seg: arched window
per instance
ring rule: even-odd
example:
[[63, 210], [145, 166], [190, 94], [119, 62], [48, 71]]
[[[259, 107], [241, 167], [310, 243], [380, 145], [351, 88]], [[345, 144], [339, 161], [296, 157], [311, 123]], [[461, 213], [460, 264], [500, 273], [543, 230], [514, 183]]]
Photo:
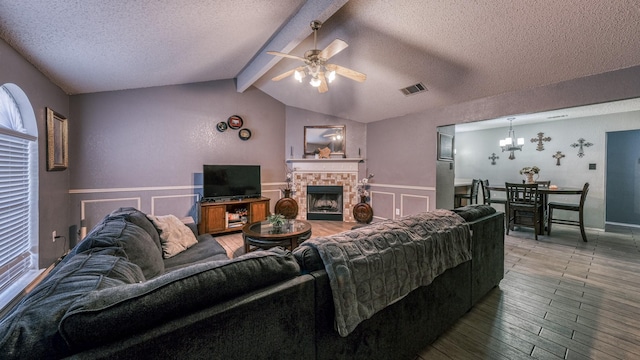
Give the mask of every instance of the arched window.
[[17, 294], [37, 275], [38, 261], [38, 158], [37, 125], [33, 109], [25, 93], [16, 84], [5, 84], [0, 87], [0, 308], [8, 302]]

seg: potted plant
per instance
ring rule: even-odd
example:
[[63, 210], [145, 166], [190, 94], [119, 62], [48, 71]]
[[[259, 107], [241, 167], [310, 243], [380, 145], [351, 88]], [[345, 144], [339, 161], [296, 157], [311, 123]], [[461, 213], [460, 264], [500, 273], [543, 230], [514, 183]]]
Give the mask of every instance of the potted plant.
[[270, 214], [267, 219], [272, 226], [275, 232], [276, 231], [280, 231], [285, 222], [285, 217], [281, 214]]

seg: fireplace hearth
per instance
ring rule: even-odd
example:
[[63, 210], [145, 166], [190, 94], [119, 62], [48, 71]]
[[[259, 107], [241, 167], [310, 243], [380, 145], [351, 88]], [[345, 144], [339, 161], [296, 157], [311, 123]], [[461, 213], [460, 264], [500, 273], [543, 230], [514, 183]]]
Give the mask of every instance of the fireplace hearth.
[[312, 220], [326, 220], [343, 221], [343, 186], [319, 186], [309, 185], [307, 188], [307, 219]]

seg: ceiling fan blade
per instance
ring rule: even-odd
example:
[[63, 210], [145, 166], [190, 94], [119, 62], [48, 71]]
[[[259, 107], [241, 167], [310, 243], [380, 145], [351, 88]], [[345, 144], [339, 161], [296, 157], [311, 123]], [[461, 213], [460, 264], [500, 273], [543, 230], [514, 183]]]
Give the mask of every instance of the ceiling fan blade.
[[333, 64], [328, 64], [324, 66], [330, 71], [334, 70], [337, 74], [359, 82], [364, 82], [366, 79], [366, 75], [364, 74], [348, 68]]
[[327, 81], [324, 75], [324, 73], [319, 73], [318, 76], [321, 82], [319, 87], [318, 88], [319, 93], [324, 93], [328, 91], [328, 86]]
[[267, 51], [267, 54], [284, 57], [290, 58], [302, 61], [304, 62], [305, 60], [304, 58], [297, 56], [279, 52], [275, 51]]
[[272, 78], [272, 81], [278, 81], [283, 79], [291, 75], [295, 72], [295, 69], [291, 69], [293, 70], [290, 70], [277, 76]]
[[304, 67], [297, 67], [279, 75], [273, 78], [272, 77], [272, 81], [278, 81], [283, 79], [293, 74], [294, 74], [295, 71], [303, 71], [304, 69]]
[[341, 51], [348, 47], [348, 44], [342, 40], [338, 39], [336, 39], [332, 42], [324, 49], [318, 54], [318, 57], [327, 60]]

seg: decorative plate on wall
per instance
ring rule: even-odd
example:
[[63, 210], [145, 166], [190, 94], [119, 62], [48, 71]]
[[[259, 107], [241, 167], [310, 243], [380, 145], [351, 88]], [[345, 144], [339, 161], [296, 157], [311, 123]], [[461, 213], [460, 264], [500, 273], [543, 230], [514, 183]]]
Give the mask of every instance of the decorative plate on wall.
[[227, 123], [223, 122], [218, 122], [220, 123], [217, 123], [216, 127], [219, 132], [223, 132], [227, 130], [228, 126], [227, 127]]
[[231, 129], [240, 129], [243, 125], [243, 120], [240, 116], [236, 115], [233, 115], [229, 117], [227, 121], [228, 125]]
[[247, 141], [251, 136], [252, 135], [250, 130], [245, 128], [244, 128], [239, 131], [239, 135], [240, 139]]

